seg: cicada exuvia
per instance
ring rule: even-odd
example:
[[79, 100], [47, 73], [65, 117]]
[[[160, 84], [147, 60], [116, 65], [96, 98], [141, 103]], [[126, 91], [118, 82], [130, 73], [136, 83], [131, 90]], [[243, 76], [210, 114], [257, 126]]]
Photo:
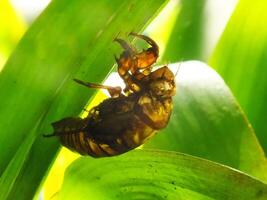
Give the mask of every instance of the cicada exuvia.
[[116, 38], [115, 41], [119, 43], [123, 49], [119, 58], [115, 58], [118, 65], [118, 74], [123, 80], [126, 86], [123, 90], [119, 87], [115, 87], [86, 82], [77, 79], [73, 79], [78, 83], [90, 88], [101, 89], [105, 89], [109, 92], [110, 97], [91, 109], [85, 118], [75, 117], [69, 117], [53, 123], [54, 133], [50, 135], [44, 135], [47, 137], [54, 136], [58, 136], [62, 144], [68, 148], [81, 154], [96, 157], [114, 156], [126, 152], [139, 146], [154, 135], [155, 132], [167, 126], [173, 108], [172, 99], [176, 91], [175, 84], [174, 75], [167, 66], [161, 67], [152, 72], [152, 65], [157, 61], [159, 50], [158, 45], [150, 38], [144, 35], [140, 35], [135, 33], [131, 33], [132, 36], [142, 39], [147, 42], [150, 46], [149, 48], [140, 52], [136, 52], [135, 48], [122, 39]]

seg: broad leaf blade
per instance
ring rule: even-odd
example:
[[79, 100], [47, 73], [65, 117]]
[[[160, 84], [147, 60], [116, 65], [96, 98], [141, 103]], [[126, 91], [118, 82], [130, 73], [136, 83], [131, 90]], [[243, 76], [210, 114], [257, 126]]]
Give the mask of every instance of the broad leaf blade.
[[[1, 178], [5, 176], [5, 180], [0, 187], [11, 187], [12, 185], [5, 185], [6, 181], [11, 184], [15, 183], [12, 189], [8, 188], [8, 194], [1, 194], [11, 199], [31, 199], [57, 151], [59, 144], [57, 140], [44, 138], [40, 135], [52, 132], [50, 123], [67, 116], [77, 116], [94, 91], [75, 85], [71, 79], [74, 77], [100, 83], [110, 70], [114, 62], [113, 54], [122, 51], [118, 46], [111, 41], [122, 31], [121, 38], [131, 31], [140, 31], [163, 4], [164, 0], [153, 0], [142, 2], [135, 0], [123, 2], [116, 0], [111, 3], [107, 0], [95, 1], [84, 0], [67, 2], [54, 0], [33, 24], [21, 41], [0, 75], [0, 94], [1, 98], [0, 113], [1, 146], [0, 153], [0, 168]], [[15, 155], [21, 155], [14, 166], [14, 159]], [[26, 143], [33, 146], [27, 146], [23, 151], [21, 144]], [[17, 171], [13, 169], [16, 165]], [[17, 173], [6, 173], [12, 171]]]
[[262, 1], [257, 1], [253, 2], [246, 0], [241, 0], [237, 7], [224, 32], [209, 63], [213, 67], [220, 73], [239, 101], [240, 104], [247, 114], [249, 119], [252, 124], [259, 139], [266, 153], [267, 151], [267, 127], [266, 123], [267, 107], [266, 100], [267, 102], [267, 81], [266, 77], [267, 71], [267, 28], [265, 23], [267, 16], [266, 11], [267, 7], [267, 3]]
[[111, 158], [95, 159], [88, 157], [84, 157], [77, 160], [70, 166], [66, 172], [62, 189], [60, 192], [60, 198], [65, 200], [70, 199], [96, 199], [100, 200], [105, 199], [127, 199], [131, 200], [136, 199], [167, 199], [171, 200], [176, 199], [205, 199], [209, 200], [213, 199], [220, 200], [231, 199], [250, 200], [255, 199], [262, 200], [267, 198], [267, 185], [249, 176], [227, 167], [205, 160], [200, 159], [187, 155], [172, 152], [160, 151], [135, 150], [126, 154]]
[[[2, 68], [8, 57], [21, 37], [25, 31], [25, 25], [22, 19], [18, 16], [8, 0], [3, 0], [1, 1], [0, 2], [0, 17], [1, 21], [0, 26], [0, 70], [1, 72]], [[4, 19], [8, 19], [9, 20], [4, 20]]]
[[[159, 36], [159, 41], [162, 41], [162, 36], [170, 35], [170, 36], [166, 45], [166, 50], [163, 54], [162, 64], [167, 63], [189, 60], [198, 60], [207, 61], [209, 58], [224, 28], [236, 5], [237, 0], [220, 1], [218, 0], [201, 0], [197, 1], [193, 0], [183, 0], [179, 1], [172, 1], [170, 2], [176, 6], [174, 13], [170, 8], [171, 15], [170, 13], [165, 23], [153, 26], [153, 32], [148, 33], [154, 36]], [[174, 17], [176, 18], [174, 25], [173, 26]], [[162, 29], [166, 30], [162, 34]], [[171, 30], [170, 34], [168, 31]]]
[[178, 15], [172, 31], [163, 56], [162, 61], [175, 62], [182, 60], [187, 60], [198, 59], [202, 58], [203, 48], [202, 49], [203, 37], [203, 26], [204, 22], [203, 19], [204, 15], [204, 11], [206, 0], [195, 1], [193, 0], [181, 0], [180, 3], [180, 11]]
[[177, 93], [174, 99], [174, 108], [172, 116], [168, 126], [160, 132], [150, 141], [143, 147], [150, 147], [181, 152], [215, 161], [238, 169], [254, 176], [262, 180], [267, 181], [267, 164], [264, 153], [255, 136], [254, 132], [231, 92], [217, 73], [206, 65], [200, 62], [193, 61], [176, 64], [176, 69], [180, 67], [176, 80], [177, 84]]

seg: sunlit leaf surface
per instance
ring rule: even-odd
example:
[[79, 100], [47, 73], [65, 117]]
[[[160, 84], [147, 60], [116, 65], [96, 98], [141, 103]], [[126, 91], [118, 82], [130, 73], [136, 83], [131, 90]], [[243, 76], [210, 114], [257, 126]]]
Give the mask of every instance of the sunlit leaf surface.
[[102, 81], [110, 70], [114, 62], [113, 54], [121, 51], [118, 45], [112, 42], [116, 36], [125, 37], [131, 31], [140, 32], [163, 5], [164, 0], [158, 0], [140, 1], [136, 0], [124, 1], [115, 0], [111, 2], [106, 0], [94, 1], [81, 0], [77, 1], [67, 1], [54, 0], [29, 29], [8, 61], [0, 76], [0, 94], [1, 98], [0, 111], [0, 145], [0, 186], [2, 199], [31, 199], [60, 146], [57, 139], [45, 139], [41, 135], [52, 131], [50, 123], [67, 116], [77, 116], [93, 93], [87, 89], [79, 86], [72, 81], [74, 77], [98, 83]]
[[176, 62], [182, 60], [186, 60], [199, 59], [202, 57], [203, 29], [204, 29], [203, 24], [204, 11], [206, 0], [201, 0], [197, 1], [191, 0], [181, 0], [179, 6], [180, 11], [177, 16], [176, 21], [174, 25], [165, 51], [162, 60], [170, 62]]
[[214, 199], [219, 200], [231, 199], [240, 200], [263, 200], [267, 198], [267, 185], [247, 175], [227, 167], [209, 161], [196, 158], [188, 155], [165, 151], [135, 150], [120, 156], [110, 158], [96, 159], [85, 157], [79, 159], [72, 164], [66, 172], [64, 183], [59, 195], [60, 199], [66, 200], [71, 199], [80, 200], [85, 199], [89, 199], [106, 200], [104, 199], [115, 200], [134, 200], [139, 199], [146, 200], [162, 200], [166, 199], [171, 200], [183, 199], [198, 200], [210, 200]]
[[230, 87], [248, 116], [263, 147], [266, 154], [267, 150], [267, 125], [266, 121], [267, 109], [267, 81], [266, 77], [267, 71], [267, 28], [266, 24], [267, 14], [267, 2], [263, 1], [257, 1], [253, 2], [246, 0], [241, 0], [238, 6], [229, 22], [213, 55], [210, 61], [210, 65], [215, 68], [219, 72]]
[[14, 48], [18, 41], [21, 37], [25, 31], [25, 25], [22, 19], [16, 13], [10, 4], [11, 3], [7, 0], [4, 0], [0, 1], [0, 20], [1, 18], [0, 27], [0, 70], [1, 72], [3, 66], [11, 52]]
[[[118, 54], [122, 49], [111, 41], [117, 36], [125, 38], [130, 31], [141, 32], [164, 5], [164, 0], [139, 1], [135, 0], [123, 1], [115, 0], [111, 2], [106, 0], [94, 1], [67, 1], [54, 0], [28, 31], [0, 74], [0, 186], [0, 199], [32, 199], [50, 164], [54, 158], [59, 146], [58, 139], [45, 139], [40, 135], [52, 132], [50, 123], [67, 116], [77, 116], [94, 92], [76, 85], [71, 81], [73, 77], [99, 83], [106, 77], [114, 62], [113, 54]], [[262, 150], [246, 117], [228, 88], [219, 76], [207, 66], [198, 62], [174, 64], [175, 71], [180, 67], [177, 77], [177, 94], [174, 98], [174, 111], [168, 127], [161, 132], [144, 146], [185, 153], [215, 161], [232, 167], [247, 173], [253, 177], [241, 173], [223, 166], [182, 154], [156, 151], [133, 151], [118, 157], [101, 159], [83, 158], [74, 163], [67, 172], [64, 184], [60, 194], [61, 199], [217, 199], [266, 199], [266, 185], [256, 179], [267, 181], [266, 159]], [[255, 128], [261, 142], [267, 148], [265, 117], [266, 113], [266, 79], [266, 28], [265, 21], [267, 4], [257, 0], [253, 5], [247, 0], [241, 0], [210, 62], [223, 76], [244, 108]], [[179, 16], [172, 32], [163, 34], [171, 36], [162, 62], [166, 62], [196, 58], [203, 58], [203, 12], [206, 1], [181, 1], [176, 10], [169, 16]], [[15, 20], [2, 20], [0, 25], [0, 37], [5, 43], [0, 49], [6, 57], [23, 31], [23, 27], [18, 27]], [[10, 9], [4, 0], [0, 5], [0, 18], [12, 18], [3, 16]], [[9, 27], [12, 31], [16, 26], [18, 35], [4, 34], [2, 27]]]
[[216, 72], [201, 62], [192, 61], [173, 65], [179, 68], [178, 74], [176, 78], [177, 88], [177, 93], [174, 99], [174, 110], [168, 126], [157, 134], [145, 147], [150, 147], [181, 152], [204, 158], [230, 166], [250, 174], [267, 182], [267, 165], [263, 151], [260, 146], [250, 125], [235, 99], [223, 81]]

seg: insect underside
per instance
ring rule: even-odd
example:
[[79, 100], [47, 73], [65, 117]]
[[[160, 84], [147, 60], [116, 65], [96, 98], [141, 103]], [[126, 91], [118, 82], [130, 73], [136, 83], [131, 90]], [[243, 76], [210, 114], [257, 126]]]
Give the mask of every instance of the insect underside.
[[85, 118], [73, 117], [69, 117], [53, 123], [54, 133], [50, 135], [45, 135], [45, 137], [58, 136], [62, 144], [68, 148], [83, 155], [89, 155], [95, 157], [101, 157], [117, 155], [126, 152], [139, 146], [154, 135], [156, 131], [165, 127], [168, 123], [172, 110], [172, 97], [175, 93], [175, 87], [174, 76], [167, 66], [162, 67], [152, 72], [152, 65], [157, 61], [159, 50], [158, 45], [150, 38], [144, 35], [140, 35], [135, 33], [129, 33], [133, 36], [145, 40], [151, 47], [138, 53], [132, 46], [122, 39], [116, 38], [115, 41], [119, 43], [123, 50], [119, 58], [115, 58], [118, 65], [118, 73], [125, 83], [126, 87], [122, 90], [121, 88], [86, 82], [77, 79], [73, 79], [78, 83], [90, 88], [101, 89], [106, 89], [109, 93], [111, 97], [105, 100], [101, 103], [90, 110]]

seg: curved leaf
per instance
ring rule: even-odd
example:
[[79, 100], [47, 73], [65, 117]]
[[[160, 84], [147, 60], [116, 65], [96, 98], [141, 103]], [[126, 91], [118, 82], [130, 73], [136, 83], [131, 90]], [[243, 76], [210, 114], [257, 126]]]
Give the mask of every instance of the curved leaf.
[[199, 59], [203, 57], [203, 47], [202, 49], [203, 37], [204, 12], [205, 8], [206, 0], [195, 1], [193, 0], [183, 0], [179, 2], [180, 12], [179, 12], [168, 42], [162, 59], [169, 62], [176, 62], [180, 60], [186, 60]]
[[0, 27], [0, 70], [1, 72], [3, 66], [14, 47], [25, 31], [25, 25], [22, 19], [18, 16], [8, 0], [2, 0], [4, 1], [0, 1], [0, 19], [9, 19], [7, 20], [1, 20]]
[[266, 77], [267, 71], [267, 28], [265, 22], [267, 15], [266, 11], [267, 7], [267, 2], [263, 1], [256, 1], [252, 3], [248, 0], [241, 0], [238, 5], [225, 30], [210, 60], [209, 64], [218, 71], [232, 90], [237, 99], [239, 100], [240, 104], [248, 116], [265, 151], [267, 154], [267, 126], [265, 118], [267, 114], [267, 89], [267, 81]]
[[267, 198], [267, 185], [247, 175], [232, 169], [209, 161], [178, 153], [163, 151], [135, 150], [120, 156], [110, 158], [96, 159], [88, 157], [83, 157], [77, 160], [67, 169], [63, 185], [59, 195], [60, 199], [77, 199], [96, 199], [100, 200], [105, 199], [115, 200], [126, 199], [130, 200], [137, 199], [167, 199], [171, 200], [178, 199], [203, 199], [213, 199], [220, 200], [231, 199], [254, 200], [252, 199], [262, 200]]
[[114, 62], [113, 54], [122, 50], [111, 41], [122, 31], [121, 38], [131, 31], [139, 32], [156, 13], [163, 4], [165, 0], [156, 0], [142, 1], [134, 0], [126, 1], [114, 0], [111, 4], [109, 0], [89, 1], [85, 0], [73, 1], [54, 0], [33, 24], [25, 35], [8, 61], [0, 76], [0, 94], [1, 98], [0, 111], [0, 135], [0, 173], [1, 177], [0, 188], [5, 188], [7, 193], [0, 194], [11, 199], [31, 199], [35, 191], [58, 150], [59, 142], [55, 139], [45, 139], [41, 135], [52, 131], [50, 124], [64, 117], [78, 115], [94, 91], [75, 85], [71, 79], [75, 77], [100, 83], [110, 70]]
[[176, 69], [180, 67], [176, 80], [177, 84], [177, 93], [174, 99], [174, 108], [172, 116], [168, 126], [155, 136], [145, 147], [150, 147], [181, 152], [215, 161], [235, 168], [245, 172], [265, 181], [267, 181], [267, 163], [263, 151], [256, 138], [253, 130], [232, 94], [224, 82], [217, 73], [205, 64], [200, 62], [193, 61], [173, 65]]

